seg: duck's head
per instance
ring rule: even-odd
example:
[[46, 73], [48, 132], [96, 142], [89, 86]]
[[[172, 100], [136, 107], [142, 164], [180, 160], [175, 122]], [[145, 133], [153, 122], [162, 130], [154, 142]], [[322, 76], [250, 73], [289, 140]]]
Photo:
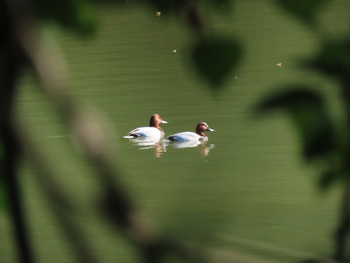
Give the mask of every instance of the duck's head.
[[202, 136], [206, 136], [205, 133], [207, 131], [209, 131], [214, 132], [215, 130], [210, 128], [207, 123], [203, 122], [201, 122], [197, 124], [196, 129], [196, 133]]
[[163, 120], [159, 114], [153, 114], [150, 119], [150, 127], [160, 128], [159, 124], [160, 125], [162, 123], [167, 123], [167, 121]]

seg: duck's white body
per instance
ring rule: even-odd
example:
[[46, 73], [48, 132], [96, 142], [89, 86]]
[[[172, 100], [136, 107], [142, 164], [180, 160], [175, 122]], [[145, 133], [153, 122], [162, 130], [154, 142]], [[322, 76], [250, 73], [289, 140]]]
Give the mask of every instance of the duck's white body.
[[164, 132], [161, 130], [157, 128], [153, 127], [140, 127], [130, 131], [128, 136], [124, 136], [124, 138], [141, 138], [154, 141], [158, 141], [162, 139], [164, 136]]
[[184, 142], [188, 142], [193, 141], [193, 142], [206, 141], [208, 140], [208, 137], [206, 136], [201, 136], [193, 132], [188, 132], [188, 131], [186, 132], [182, 132], [178, 133], [168, 136], [168, 139], [174, 141]]
[[162, 123], [168, 123], [162, 119], [159, 114], [153, 114], [150, 119], [150, 126], [146, 127], [141, 127], [131, 130], [127, 136], [124, 136], [124, 138], [134, 139], [137, 138], [141, 139], [145, 141], [157, 141], [161, 140], [164, 136], [164, 132], [160, 126], [158, 126]]
[[196, 129], [196, 133], [187, 131], [174, 134], [167, 137], [168, 140], [176, 142], [195, 142], [193, 143], [207, 141], [208, 139], [207, 135], [204, 133], [207, 131], [216, 131], [212, 129], [204, 122], [201, 122], [197, 124]]

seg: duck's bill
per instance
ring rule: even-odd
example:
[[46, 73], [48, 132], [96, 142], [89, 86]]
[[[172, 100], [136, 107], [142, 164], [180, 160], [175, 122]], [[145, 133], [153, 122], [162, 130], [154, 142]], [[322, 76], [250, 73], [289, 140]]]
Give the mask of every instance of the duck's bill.
[[161, 123], [167, 124], [168, 122], [164, 120], [162, 120]]
[[215, 132], [215, 130], [208, 127], [207, 131]]

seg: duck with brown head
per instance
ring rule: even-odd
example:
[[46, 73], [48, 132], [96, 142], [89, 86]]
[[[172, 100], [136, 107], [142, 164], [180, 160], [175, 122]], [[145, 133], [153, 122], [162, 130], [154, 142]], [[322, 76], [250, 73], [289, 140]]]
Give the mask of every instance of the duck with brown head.
[[208, 131], [216, 131], [212, 129], [204, 122], [201, 122], [197, 124], [196, 129], [195, 128], [196, 133], [192, 132], [182, 132], [171, 135], [167, 137], [168, 140], [173, 141], [181, 142], [190, 141], [194, 141], [198, 142], [199, 141], [206, 141], [209, 139], [208, 138], [205, 132]]
[[141, 138], [154, 141], [158, 141], [162, 139], [164, 136], [164, 132], [162, 128], [160, 126], [161, 123], [168, 123], [164, 120], [163, 120], [159, 114], [153, 114], [150, 119], [150, 123], [149, 127], [140, 127], [133, 130], [129, 132], [128, 136], [124, 136], [124, 138]]

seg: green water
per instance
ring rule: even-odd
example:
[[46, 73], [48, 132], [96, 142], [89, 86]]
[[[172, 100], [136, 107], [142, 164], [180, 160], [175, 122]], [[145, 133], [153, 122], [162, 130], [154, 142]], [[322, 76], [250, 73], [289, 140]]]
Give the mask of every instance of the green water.
[[[238, 254], [244, 260], [291, 262], [312, 257], [328, 257], [332, 250], [331, 236], [337, 220], [338, 192], [334, 190], [323, 194], [314, 185], [317, 172], [304, 164], [301, 159], [298, 138], [284, 114], [257, 119], [251, 114], [254, 104], [281, 84], [295, 82], [315, 85], [330, 98], [332, 107], [337, 111], [332, 82], [319, 76], [297, 69], [298, 57], [314, 53], [317, 42], [304, 27], [268, 3], [237, 1], [233, 14], [208, 12], [208, 30], [227, 35], [233, 35], [242, 42], [245, 52], [244, 62], [232, 75], [221, 95], [214, 96], [201, 80], [197, 78], [186, 58], [191, 37], [182, 22], [163, 16], [157, 17], [154, 10], [128, 5], [116, 8], [99, 7], [100, 19], [99, 29], [94, 39], [82, 40], [70, 34], [59, 36], [59, 42], [68, 64], [70, 80], [70, 90], [87, 111], [96, 108], [110, 121], [108, 131], [113, 137], [115, 165], [122, 171], [121, 180], [158, 231], [179, 240], [185, 240], [200, 246], [208, 246]], [[18, 100], [19, 115], [46, 153], [47, 161], [61, 176], [58, 180], [82, 207], [73, 215], [84, 230], [102, 262], [136, 262], [138, 258], [127, 241], [97, 217], [92, 208], [97, 207], [96, 198], [100, 191], [90, 167], [72, 145], [69, 134], [51, 103], [28, 78], [22, 81], [22, 89]], [[34, 173], [25, 162], [23, 169], [22, 183], [32, 240], [39, 262], [75, 262], [70, 243], [65, 239], [53, 216]], [[144, 149], [121, 137], [134, 128], [146, 125], [152, 113], [159, 113], [169, 123], [162, 126], [167, 134], [193, 130], [198, 122], [205, 121], [217, 132], [209, 134], [210, 151], [204, 147], [177, 149], [170, 145], [160, 154], [154, 148]], [[349, 21], [350, 5], [345, 1], [337, 1], [325, 13], [325, 25], [332, 34], [345, 31]], [[5, 262], [14, 262], [15, 256], [10, 235], [10, 223], [5, 213], [0, 218], [1, 230], [6, 238], [0, 239], [0, 253]]]

